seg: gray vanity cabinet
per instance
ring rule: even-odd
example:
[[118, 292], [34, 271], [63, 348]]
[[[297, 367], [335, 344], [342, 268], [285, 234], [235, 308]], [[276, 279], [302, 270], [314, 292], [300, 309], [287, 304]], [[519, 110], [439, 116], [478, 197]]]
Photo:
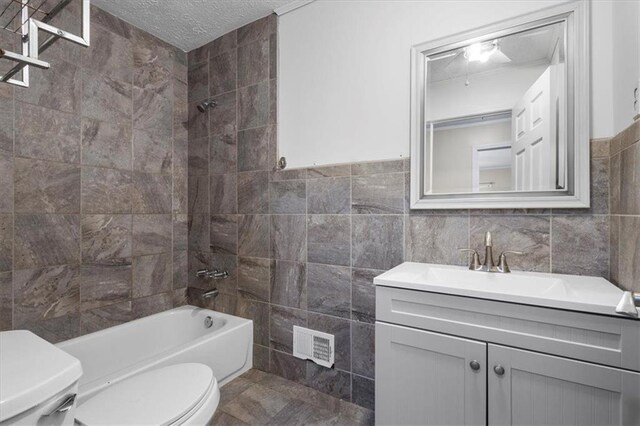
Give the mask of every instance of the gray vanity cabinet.
[[486, 423], [486, 343], [388, 324], [378, 323], [376, 327], [376, 364], [385, 366], [376, 370], [376, 381], [385, 384], [376, 388], [376, 420], [378, 424], [387, 425], [397, 424], [444, 425], [482, 425]]
[[469, 298], [378, 286], [376, 292], [376, 424], [381, 425], [633, 425], [640, 426], [640, 371], [637, 367], [640, 347], [640, 321]]
[[551, 425], [555, 426], [576, 425], [640, 425], [640, 373], [633, 372], [542, 354], [490, 344], [488, 348], [488, 387], [489, 425]]

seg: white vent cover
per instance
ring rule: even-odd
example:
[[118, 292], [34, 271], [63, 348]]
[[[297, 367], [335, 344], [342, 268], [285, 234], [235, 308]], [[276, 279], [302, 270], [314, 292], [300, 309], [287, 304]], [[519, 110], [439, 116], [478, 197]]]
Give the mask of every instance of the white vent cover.
[[298, 358], [304, 359], [308, 359], [322, 366], [329, 368], [333, 367], [335, 355], [334, 335], [329, 334], [297, 326], [293, 326], [293, 355]]

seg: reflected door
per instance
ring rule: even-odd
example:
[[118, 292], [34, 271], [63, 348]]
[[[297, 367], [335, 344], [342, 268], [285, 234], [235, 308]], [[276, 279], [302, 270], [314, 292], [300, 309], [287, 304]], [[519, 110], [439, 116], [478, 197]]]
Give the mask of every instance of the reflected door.
[[554, 118], [551, 113], [551, 75], [553, 67], [551, 65], [525, 93], [512, 110], [512, 136], [513, 146], [512, 171], [513, 187], [518, 191], [554, 189], [555, 159], [555, 139], [552, 133]]

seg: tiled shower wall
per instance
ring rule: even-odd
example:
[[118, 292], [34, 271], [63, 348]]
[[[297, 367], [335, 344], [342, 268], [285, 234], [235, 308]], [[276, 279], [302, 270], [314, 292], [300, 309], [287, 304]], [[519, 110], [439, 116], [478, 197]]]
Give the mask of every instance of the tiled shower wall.
[[640, 292], [640, 120], [638, 120], [611, 140], [610, 148], [611, 160], [611, 176], [610, 183], [611, 205], [611, 280], [623, 288], [630, 291]]
[[[187, 86], [186, 54], [96, 8], [91, 9], [91, 48], [84, 48], [60, 41], [42, 56], [52, 64], [49, 70], [32, 70], [30, 89], [22, 89], [0, 84], [0, 329], [30, 329], [53, 343], [121, 323], [184, 303], [186, 290], [187, 136], [186, 122]], [[60, 18], [67, 20], [74, 16], [69, 14]]]
[[[372, 408], [374, 387], [374, 336], [375, 298], [372, 277], [406, 260], [463, 265], [467, 260], [456, 248], [467, 247], [481, 248], [484, 231], [494, 232], [497, 250], [513, 249], [526, 251], [524, 256], [509, 258], [513, 269], [609, 276], [609, 140], [592, 141], [592, 208], [581, 210], [471, 210], [411, 212], [408, 207], [409, 172], [407, 160], [275, 172], [276, 152], [276, 19], [272, 15], [241, 28], [189, 53], [189, 274], [191, 302], [254, 320], [254, 365], [341, 398]], [[336, 369], [328, 369], [292, 357], [292, 328], [295, 324], [336, 334]], [[228, 269], [231, 278], [214, 282], [195, 278], [195, 271], [202, 267]], [[199, 299], [200, 290], [217, 286], [221, 293], [215, 301]], [[203, 114], [194, 105], [211, 96], [219, 105]]]

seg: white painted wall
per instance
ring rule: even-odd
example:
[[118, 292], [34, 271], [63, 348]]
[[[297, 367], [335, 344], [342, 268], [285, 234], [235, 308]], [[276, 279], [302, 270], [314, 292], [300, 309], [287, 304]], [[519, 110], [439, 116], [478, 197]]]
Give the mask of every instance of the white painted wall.
[[[289, 168], [398, 158], [409, 156], [410, 46], [468, 30], [551, 6], [564, 0], [481, 1], [461, 0], [406, 1], [402, 0], [358, 1], [318, 0], [279, 17], [279, 154], [287, 157]], [[623, 101], [630, 84], [635, 85], [640, 75], [640, 46], [637, 27], [640, 19], [636, 0], [592, 0], [592, 126], [591, 137], [610, 137], [634, 116]], [[619, 41], [632, 44], [631, 48], [612, 48]]]

